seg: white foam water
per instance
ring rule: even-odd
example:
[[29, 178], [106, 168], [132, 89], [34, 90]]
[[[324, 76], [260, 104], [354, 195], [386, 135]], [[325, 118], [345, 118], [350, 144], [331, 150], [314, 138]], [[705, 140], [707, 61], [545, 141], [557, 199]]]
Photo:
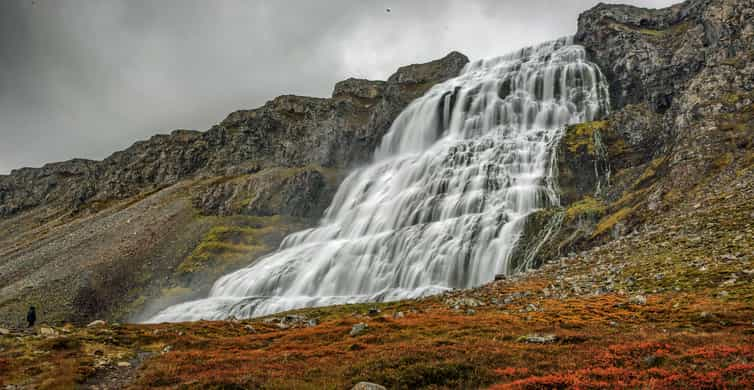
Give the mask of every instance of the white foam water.
[[395, 121], [376, 152], [372, 165], [354, 171], [344, 180], [318, 227], [287, 236], [277, 251], [244, 268], [218, 279], [207, 298], [166, 308], [148, 321], [156, 322], [255, 317], [296, 308], [338, 304], [413, 298], [457, 288], [468, 288], [491, 281], [496, 274], [510, 273], [527, 265], [511, 264], [511, 252], [520, 236], [526, 216], [538, 209], [559, 204], [553, 169], [556, 147], [566, 125], [593, 120], [609, 110], [607, 85], [598, 67], [586, 60], [584, 49], [567, 37], [496, 58], [469, 63], [458, 77], [437, 85], [407, 107]]

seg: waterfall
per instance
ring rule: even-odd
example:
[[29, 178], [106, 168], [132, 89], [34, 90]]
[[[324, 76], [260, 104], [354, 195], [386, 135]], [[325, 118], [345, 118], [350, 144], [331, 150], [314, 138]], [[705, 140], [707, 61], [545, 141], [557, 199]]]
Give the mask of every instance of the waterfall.
[[522, 231], [525, 217], [537, 209], [558, 205], [558, 195], [554, 183], [553, 165], [555, 150], [566, 125], [591, 120], [605, 114], [609, 108], [607, 86], [598, 66], [586, 61], [584, 48], [573, 43], [571, 38], [564, 38], [499, 57], [469, 63], [458, 77], [435, 86], [411, 104], [398, 116], [376, 152], [372, 164], [351, 173], [343, 182], [318, 227], [287, 236], [276, 251], [249, 266], [218, 279], [207, 298], [171, 306], [148, 321], [153, 322], [255, 317], [296, 308], [338, 304], [415, 298], [451, 289], [477, 286], [492, 280], [496, 274], [511, 272], [517, 266], [510, 263], [510, 255]]

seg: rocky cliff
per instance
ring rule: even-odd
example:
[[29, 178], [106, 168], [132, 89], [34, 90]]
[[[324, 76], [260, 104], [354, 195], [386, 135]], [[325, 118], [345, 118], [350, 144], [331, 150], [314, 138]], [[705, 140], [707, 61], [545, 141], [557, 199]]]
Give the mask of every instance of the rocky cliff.
[[752, 1], [720, 0], [691, 0], [665, 9], [651, 10], [621, 5], [599, 5], [580, 16], [576, 41], [586, 47], [591, 60], [599, 64], [610, 83], [612, 113], [602, 121], [573, 126], [568, 129], [559, 150], [559, 177], [562, 193], [562, 209], [544, 210], [533, 220], [522, 247], [532, 248], [540, 240], [535, 233], [552, 221], [549, 216], [558, 217], [561, 227], [541, 249], [537, 263], [622, 237], [638, 229], [649, 229], [659, 216], [705, 207], [722, 185], [736, 189], [730, 197], [742, 202], [752, 202], [751, 166], [754, 161], [754, 75], [754, 10]]
[[140, 312], [145, 302], [162, 295], [165, 304], [196, 294], [185, 286], [200, 286], [232, 268], [240, 267], [276, 247], [286, 233], [308, 226], [320, 216], [348, 168], [367, 161], [396, 116], [413, 100], [435, 84], [457, 75], [469, 59], [456, 51], [437, 61], [402, 67], [386, 81], [350, 79], [337, 83], [330, 99], [286, 95], [275, 98], [259, 108], [234, 112], [206, 132], [178, 130], [140, 142], [101, 161], [79, 160], [48, 164], [39, 169], [22, 168], [0, 178], [0, 272], [0, 322], [20, 322], [26, 306], [35, 303], [47, 321], [84, 321], [97, 317], [121, 318], [129, 312]]

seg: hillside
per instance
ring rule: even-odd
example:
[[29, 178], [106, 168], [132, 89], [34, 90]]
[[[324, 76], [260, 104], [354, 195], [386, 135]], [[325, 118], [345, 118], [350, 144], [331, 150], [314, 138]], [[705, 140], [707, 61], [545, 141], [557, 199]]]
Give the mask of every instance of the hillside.
[[[570, 126], [558, 146], [557, 161], [560, 206], [540, 210], [529, 218], [513, 262], [536, 267], [484, 286], [417, 300], [308, 309], [257, 319], [151, 325], [114, 324], [153, 313], [171, 303], [206, 294], [209, 281], [274, 249], [285, 233], [314, 225], [346, 171], [367, 158], [400, 110], [435, 83], [454, 76], [468, 60], [457, 52], [432, 63], [403, 67], [385, 83], [351, 79], [338, 84], [331, 100], [283, 96], [256, 110], [238, 111], [205, 133], [179, 131], [138, 144], [101, 162], [75, 161], [16, 171], [0, 178], [0, 228], [10, 233], [0, 238], [0, 319], [10, 330], [0, 337], [0, 383], [56, 388], [75, 385], [111, 387], [348, 388], [364, 380], [393, 388], [606, 388], [751, 388], [754, 384], [754, 98], [754, 4], [747, 0], [691, 0], [659, 11], [602, 3], [580, 15], [576, 40], [609, 81], [611, 113], [599, 121]], [[36, 302], [49, 326], [32, 333], [17, 328], [29, 303]], [[82, 325], [100, 317], [110, 324], [90, 327]]]

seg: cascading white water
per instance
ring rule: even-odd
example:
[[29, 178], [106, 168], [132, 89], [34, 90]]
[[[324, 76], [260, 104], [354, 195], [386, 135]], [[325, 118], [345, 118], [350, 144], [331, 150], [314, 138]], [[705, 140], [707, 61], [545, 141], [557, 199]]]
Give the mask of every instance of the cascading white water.
[[565, 38], [501, 57], [469, 63], [458, 77], [435, 86], [403, 111], [384, 138], [371, 165], [350, 174], [341, 185], [319, 226], [288, 236], [276, 252], [243, 269], [222, 277], [215, 283], [208, 298], [172, 306], [155, 315], [149, 322], [255, 317], [296, 308], [336, 304], [403, 299], [417, 297], [450, 289], [476, 286], [492, 280], [495, 274], [511, 272], [510, 255], [523, 228], [524, 218], [534, 210], [559, 203], [552, 171], [555, 147], [566, 125], [595, 119], [608, 111], [608, 90], [598, 66], [586, 61], [584, 49]]

